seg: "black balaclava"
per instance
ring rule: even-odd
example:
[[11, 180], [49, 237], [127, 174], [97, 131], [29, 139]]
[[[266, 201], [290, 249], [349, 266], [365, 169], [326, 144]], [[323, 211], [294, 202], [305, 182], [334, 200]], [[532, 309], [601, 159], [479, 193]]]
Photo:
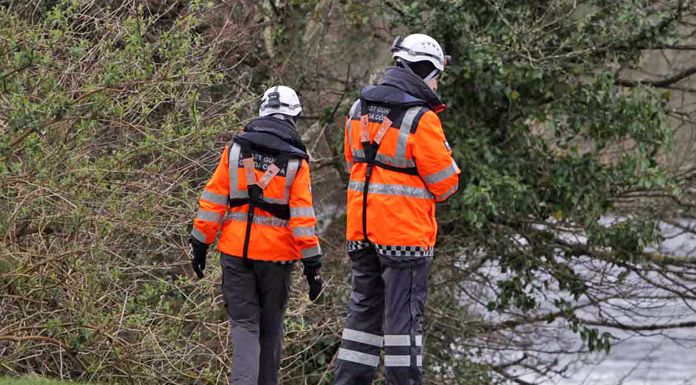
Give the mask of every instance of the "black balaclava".
[[435, 66], [429, 61], [407, 62], [402, 60], [398, 60], [396, 64], [400, 67], [404, 68], [408, 67], [411, 71], [422, 79], [426, 79], [432, 72], [436, 70]]

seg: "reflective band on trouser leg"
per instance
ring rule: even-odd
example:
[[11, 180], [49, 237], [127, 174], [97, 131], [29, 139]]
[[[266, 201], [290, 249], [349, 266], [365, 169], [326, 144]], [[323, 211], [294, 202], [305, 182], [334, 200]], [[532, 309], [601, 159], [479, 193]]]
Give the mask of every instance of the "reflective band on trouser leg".
[[383, 342], [382, 328], [384, 309], [384, 291], [380, 272], [381, 268], [379, 260], [373, 249], [366, 249], [356, 253], [360, 255], [352, 260], [352, 292], [349, 303], [349, 311], [346, 319], [340, 348], [338, 353], [334, 377], [334, 385], [371, 384], [379, 362], [380, 353]]
[[359, 331], [351, 329], [345, 328], [343, 331], [342, 339], [345, 340], [352, 341], [374, 346], [381, 348], [384, 340], [383, 336], [364, 332]]
[[384, 360], [385, 364], [387, 384], [392, 385], [411, 384], [418, 385], [422, 383], [423, 339], [423, 318], [427, 296], [427, 279], [432, 259], [424, 256], [424, 263], [414, 266], [385, 266], [382, 276], [385, 284], [385, 310], [384, 335], [385, 353]]
[[404, 335], [385, 335], [384, 338], [384, 342], [385, 346], [410, 346], [411, 342], [410, 335], [406, 334]]
[[[384, 359], [385, 367], [408, 367], [414, 365], [420, 367], [422, 366], [422, 335], [416, 335], [413, 337], [407, 333], [403, 335], [384, 335], [384, 342], [386, 353]], [[413, 348], [417, 348], [415, 353], [416, 362], [412, 362], [412, 352]]]
[[412, 363], [411, 362], [411, 357], [410, 352], [406, 354], [399, 355], [393, 354], [385, 354], [384, 359], [385, 367], [410, 367]]
[[364, 353], [354, 350], [343, 348], [339, 348], [337, 359], [365, 365], [373, 367], [378, 367], [379, 363], [380, 356]]

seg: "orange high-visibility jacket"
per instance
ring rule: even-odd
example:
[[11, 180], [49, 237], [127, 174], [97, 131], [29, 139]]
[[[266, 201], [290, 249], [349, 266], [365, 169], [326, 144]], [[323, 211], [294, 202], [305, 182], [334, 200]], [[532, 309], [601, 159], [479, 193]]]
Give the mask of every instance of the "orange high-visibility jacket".
[[[437, 114], [427, 106], [420, 104], [408, 95], [402, 95], [393, 90], [378, 86], [362, 92], [361, 99], [354, 103], [345, 125], [345, 157], [350, 173], [350, 180], [347, 191], [347, 238], [349, 251], [365, 247], [366, 242], [374, 244], [379, 253], [394, 257], [409, 257], [432, 256], [437, 232], [435, 213], [435, 203], [444, 201], [457, 191], [459, 169], [454, 160]], [[361, 142], [361, 118], [366, 120], [370, 139], [374, 141], [385, 118], [391, 119], [378, 148], [372, 166], [366, 160], [367, 150]], [[364, 194], [366, 177], [369, 168], [372, 168], [368, 191]], [[393, 111], [394, 102], [404, 101], [404, 105]]]
[[[287, 166], [276, 175], [264, 191], [263, 198], [265, 202], [289, 206], [289, 220], [280, 219], [257, 207], [251, 229], [248, 255], [249, 259], [272, 261], [289, 261], [318, 256], [322, 253], [315, 230], [316, 220], [313, 207], [309, 166], [305, 159], [294, 158], [287, 161]], [[220, 161], [211, 179], [207, 184], [199, 201], [199, 208], [192, 232], [193, 237], [206, 244], [213, 243], [220, 228], [221, 234], [218, 244], [218, 250], [224, 254], [242, 257], [249, 204], [230, 207], [230, 201], [248, 198], [247, 182], [243, 165], [240, 144], [232, 143], [225, 148]], [[265, 171], [276, 160], [271, 156], [254, 153], [254, 171], [258, 181]]]

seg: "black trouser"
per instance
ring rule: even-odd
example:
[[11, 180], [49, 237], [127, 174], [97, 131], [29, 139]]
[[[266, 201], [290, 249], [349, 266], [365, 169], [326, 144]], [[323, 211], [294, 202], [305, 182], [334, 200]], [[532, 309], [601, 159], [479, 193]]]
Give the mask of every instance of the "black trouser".
[[223, 254], [221, 258], [223, 273], [222, 291], [230, 319], [232, 345], [234, 350], [231, 375], [229, 380], [231, 385], [277, 385], [282, 346], [283, 320], [289, 292], [292, 263], [282, 264], [271, 262], [249, 260], [249, 267], [246, 266], [241, 258]]
[[381, 258], [372, 246], [362, 250], [349, 253], [352, 264], [352, 292], [349, 304], [349, 312], [345, 324], [335, 372], [334, 385], [367, 385], [371, 383], [379, 363], [381, 347], [385, 349], [384, 362], [388, 385], [419, 385], [422, 381], [423, 316], [427, 297], [427, 279], [433, 258], [425, 257], [418, 263], [401, 264], [388, 262], [386, 258]]

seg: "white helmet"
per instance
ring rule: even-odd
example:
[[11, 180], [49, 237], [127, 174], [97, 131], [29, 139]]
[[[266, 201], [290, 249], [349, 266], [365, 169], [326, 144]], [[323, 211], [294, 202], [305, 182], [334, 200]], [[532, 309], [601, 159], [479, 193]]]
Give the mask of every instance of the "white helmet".
[[290, 116], [298, 116], [302, 110], [302, 107], [299, 99], [296, 93], [292, 88], [285, 86], [274, 86], [264, 92], [259, 109], [259, 116], [262, 117], [275, 114], [282, 114]]
[[393, 58], [399, 58], [409, 62], [430, 61], [438, 71], [442, 72], [447, 64], [451, 61], [451, 57], [444, 54], [440, 44], [433, 38], [424, 34], [412, 34], [405, 37], [399, 36], [394, 40], [391, 50], [393, 53]]

